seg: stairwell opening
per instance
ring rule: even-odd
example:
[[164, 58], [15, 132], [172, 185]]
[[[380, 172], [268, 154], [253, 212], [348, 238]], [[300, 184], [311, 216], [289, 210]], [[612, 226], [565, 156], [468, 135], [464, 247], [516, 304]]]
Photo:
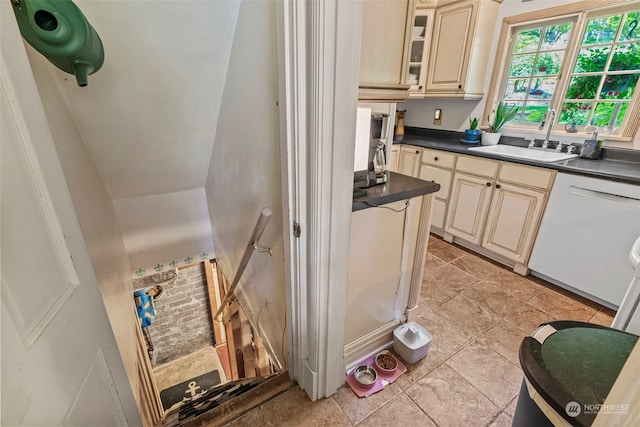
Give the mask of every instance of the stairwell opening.
[[[142, 329], [147, 347], [147, 355], [153, 368], [153, 373], [164, 411], [164, 426], [186, 425], [187, 421], [201, 417], [211, 410], [244, 394], [273, 380], [281, 374], [271, 360], [260, 338], [240, 304], [236, 301], [232, 302], [217, 320], [212, 317], [222, 301], [229, 285], [217, 267], [214, 259], [138, 278], [133, 283], [135, 304], [143, 309], [139, 311], [139, 323]], [[138, 297], [143, 293], [155, 294], [161, 288], [161, 295], [149, 299], [153, 309], [151, 314], [147, 314], [148, 321], [143, 321], [150, 306]], [[279, 393], [291, 386], [287, 378], [278, 378], [271, 390]]]

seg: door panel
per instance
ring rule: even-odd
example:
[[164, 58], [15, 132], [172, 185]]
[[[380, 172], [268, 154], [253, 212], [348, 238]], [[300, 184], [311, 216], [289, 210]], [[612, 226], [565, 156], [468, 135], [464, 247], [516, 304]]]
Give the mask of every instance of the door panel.
[[439, 191], [435, 193], [435, 197], [446, 201], [449, 197], [450, 186], [452, 177], [453, 174], [451, 170], [447, 170], [431, 166], [426, 165], [422, 165], [420, 170], [420, 174], [419, 178], [424, 180], [431, 181], [438, 183], [441, 187]]
[[[127, 419], [120, 400], [129, 397], [117, 391], [113, 373], [125, 377], [115, 341], [89, 258], [57, 156], [47, 155], [44, 169], [42, 151], [51, 148], [52, 138], [38, 138], [37, 145], [30, 132], [48, 133], [49, 129], [41, 108], [29, 110], [28, 122], [21, 103], [37, 104], [40, 100], [20, 98], [11, 79], [17, 74], [8, 72], [5, 61], [0, 61], [0, 162], [0, 207], [2, 308], [1, 333], [2, 365], [2, 404], [0, 425], [131, 425], [140, 423], [140, 419]], [[2, 15], [6, 16], [8, 6], [3, 6]], [[19, 83], [34, 83], [27, 80]]]
[[403, 146], [400, 150], [400, 154], [398, 171], [402, 174], [414, 177], [418, 176], [420, 164], [421, 152], [419, 148], [413, 147], [407, 147]]
[[493, 183], [488, 180], [464, 174], [455, 173], [452, 186], [452, 194], [450, 199], [445, 230], [449, 233], [460, 238], [479, 245], [491, 197], [491, 192]]
[[544, 203], [545, 193], [512, 186], [500, 182], [493, 194], [491, 208], [488, 215], [487, 224], [482, 241], [482, 246], [519, 263], [526, 264], [530, 253], [533, 241]]

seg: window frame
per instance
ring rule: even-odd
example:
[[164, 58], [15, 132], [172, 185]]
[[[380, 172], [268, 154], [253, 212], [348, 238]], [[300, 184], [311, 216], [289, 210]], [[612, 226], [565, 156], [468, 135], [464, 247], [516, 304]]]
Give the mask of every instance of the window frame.
[[[491, 79], [483, 116], [483, 126], [488, 127], [488, 117], [494, 113], [498, 102], [502, 99], [512, 57], [513, 40], [515, 32], [526, 28], [535, 27], [565, 20], [575, 20], [562, 64], [554, 96], [550, 102], [550, 107], [560, 111], [563, 104], [572, 71], [585, 29], [587, 21], [594, 17], [626, 12], [638, 8], [638, 1], [618, 0], [589, 0], [503, 18], [496, 55], [500, 60], [495, 65], [494, 72]], [[639, 81], [622, 124], [620, 134], [603, 135], [607, 140], [617, 141], [632, 142], [640, 127], [640, 81]], [[508, 132], [521, 134], [539, 132], [533, 125], [520, 123], [514, 124], [507, 123], [503, 129]], [[563, 127], [556, 122], [552, 131], [560, 131]], [[588, 134], [582, 130], [575, 136], [584, 136]]]

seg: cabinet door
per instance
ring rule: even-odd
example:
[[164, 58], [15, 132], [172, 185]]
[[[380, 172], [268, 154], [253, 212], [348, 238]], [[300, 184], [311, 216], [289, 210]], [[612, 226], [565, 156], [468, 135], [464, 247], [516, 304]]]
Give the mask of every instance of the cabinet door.
[[493, 187], [493, 181], [473, 176], [460, 173], [456, 173], [453, 179], [451, 196], [449, 202], [445, 231], [453, 235], [475, 244], [479, 245], [491, 199], [491, 194]]
[[400, 150], [400, 156], [399, 161], [398, 172], [402, 174], [407, 175], [414, 177], [418, 177], [420, 163], [421, 153], [421, 149], [416, 147], [407, 147], [403, 146]]
[[364, 100], [402, 100], [408, 97], [408, 88], [405, 84], [405, 68], [408, 56], [408, 40], [407, 35], [413, 14], [414, 0], [378, 0], [362, 2], [362, 26], [359, 82], [360, 86], [359, 99]]
[[533, 245], [541, 217], [546, 196], [545, 192], [537, 191], [498, 182], [493, 193], [491, 205], [482, 240], [482, 246], [496, 253], [522, 264], [526, 265]]
[[406, 84], [410, 86], [409, 92], [411, 97], [422, 97], [425, 91], [428, 62], [435, 9], [417, 9], [414, 18], [410, 42], [406, 81]]
[[453, 175], [452, 171], [422, 164], [420, 171], [419, 178], [428, 181], [432, 181], [440, 185], [440, 190], [435, 195], [435, 197], [444, 200], [448, 200], [452, 176]]
[[400, 149], [401, 148], [396, 145], [392, 145], [391, 150], [391, 154], [389, 166], [389, 170], [393, 172], [399, 172], [399, 167]]
[[459, 92], [464, 93], [464, 88], [475, 21], [474, 10], [475, 0], [468, 0], [437, 8], [435, 18], [426, 87], [426, 92], [439, 91], [451, 93]]

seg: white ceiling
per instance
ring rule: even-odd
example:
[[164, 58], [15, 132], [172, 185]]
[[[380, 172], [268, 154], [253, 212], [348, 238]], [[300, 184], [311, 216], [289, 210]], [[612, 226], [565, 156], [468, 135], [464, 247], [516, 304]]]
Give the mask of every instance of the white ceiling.
[[110, 195], [113, 200], [180, 191], [204, 186], [211, 157], [216, 126], [239, 7], [239, 1], [180, 0], [75, 0], [76, 5], [81, 9], [102, 40], [105, 51], [104, 65], [97, 73], [90, 75], [88, 87], [78, 87], [74, 77], [51, 66], [53, 76]]

